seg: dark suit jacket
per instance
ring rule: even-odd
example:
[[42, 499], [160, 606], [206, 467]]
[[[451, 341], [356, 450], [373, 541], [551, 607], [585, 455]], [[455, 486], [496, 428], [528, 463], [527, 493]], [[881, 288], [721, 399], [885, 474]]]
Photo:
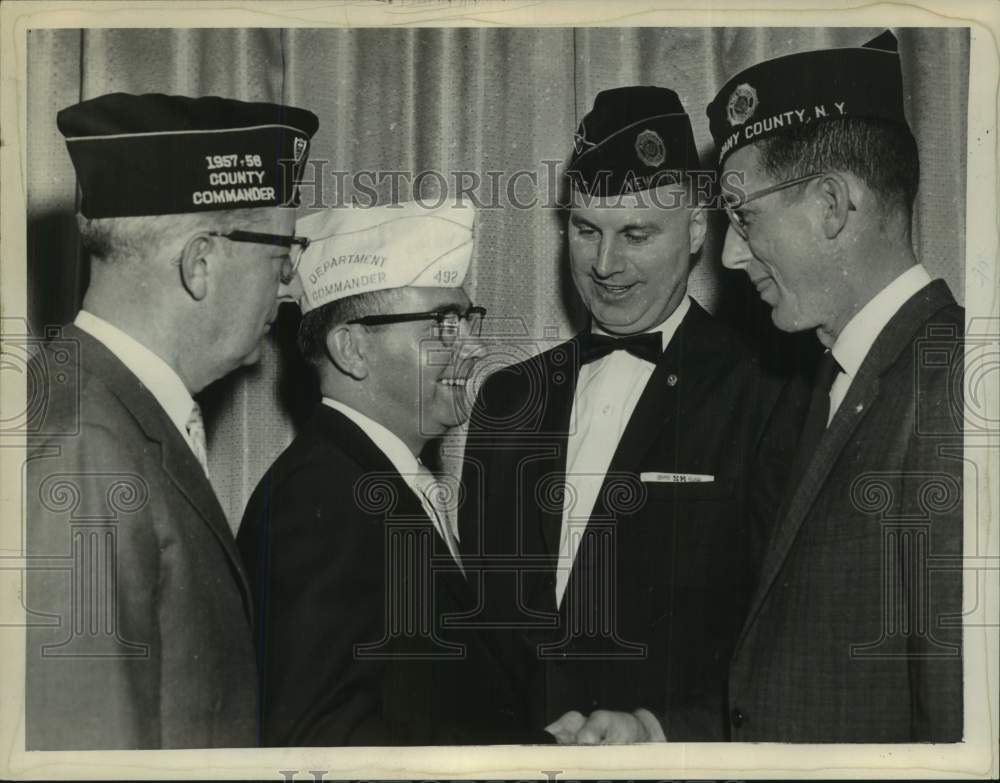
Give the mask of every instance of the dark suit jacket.
[[736, 740], [798, 742], [885, 742], [956, 741], [962, 738], [961, 580], [962, 528], [962, 353], [964, 316], [943, 281], [936, 281], [913, 296], [880, 333], [787, 503], [765, 557], [760, 582], [732, 662], [729, 701]]
[[[491, 743], [506, 735], [527, 742], [532, 737], [508, 719], [491, 715], [487, 722], [475, 707], [480, 700], [503, 701], [506, 679], [490, 658], [492, 654], [473, 634], [449, 627], [447, 621], [470, 609], [468, 587], [420, 503], [388, 459], [356, 424], [327, 405], [319, 405], [307, 425], [261, 480], [249, 502], [238, 537], [258, 607], [258, 653], [260, 670], [263, 744], [326, 746]], [[480, 680], [471, 676], [486, 671], [490, 675]]]
[[26, 744], [29, 749], [195, 748], [248, 746], [254, 744], [256, 699], [248, 587], [224, 512], [190, 448], [149, 391], [105, 346], [70, 325], [38, 359], [29, 392], [44, 412], [29, 442], [25, 489], [27, 544], [29, 558], [26, 705]]
[[[764, 376], [736, 336], [694, 303], [658, 362], [619, 443], [577, 555], [560, 609], [556, 608], [553, 585], [561, 524], [567, 433], [578, 371], [579, 338], [490, 376], [477, 400], [466, 445], [464, 479], [466, 498], [460, 518], [462, 550], [470, 573], [479, 573], [481, 619], [498, 627], [496, 644], [516, 672], [525, 722], [542, 726], [570, 710], [649, 708], [659, 716], [669, 740], [721, 740], [727, 736], [726, 677], [729, 657], [744, 618], [766, 533], [767, 513], [757, 517], [750, 511], [754, 495], [765, 507], [777, 501], [781, 476], [755, 480], [763, 426], [773, 407], [779, 384]], [[659, 483], [640, 479], [644, 471], [714, 475], [711, 483]], [[785, 450], [795, 444], [792, 437], [773, 442]], [[778, 457], [767, 462], [780, 468], [788, 462]]]

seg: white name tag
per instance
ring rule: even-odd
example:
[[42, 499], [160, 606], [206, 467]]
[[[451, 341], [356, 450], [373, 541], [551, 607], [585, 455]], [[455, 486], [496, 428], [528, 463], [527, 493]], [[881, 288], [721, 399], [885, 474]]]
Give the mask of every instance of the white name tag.
[[713, 475], [703, 474], [675, 473], [651, 472], [644, 472], [639, 475], [642, 482], [657, 483], [705, 483], [714, 482], [715, 478]]

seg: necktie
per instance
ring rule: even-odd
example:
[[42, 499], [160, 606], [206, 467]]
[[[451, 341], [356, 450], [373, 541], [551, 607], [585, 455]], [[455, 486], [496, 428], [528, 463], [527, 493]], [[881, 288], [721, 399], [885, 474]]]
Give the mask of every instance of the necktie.
[[195, 456], [202, 467], [207, 477], [209, 475], [205, 429], [200, 407], [195, 401], [186, 424], [186, 428], [191, 446]]
[[811, 400], [799, 444], [798, 459], [800, 470], [810, 461], [823, 434], [827, 427], [830, 409], [830, 390], [837, 376], [842, 370], [831, 351], [827, 350], [820, 361], [812, 390]]
[[464, 570], [458, 551], [455, 532], [450, 527], [447, 500], [450, 494], [450, 489], [446, 484], [435, 477], [433, 473], [422, 464], [418, 464], [418, 468], [415, 481], [424, 502], [424, 506], [431, 518], [438, 533], [444, 540], [453, 558], [464, 574]]
[[652, 332], [617, 338], [599, 334], [584, 335], [581, 340], [581, 362], [585, 364], [595, 361], [617, 350], [624, 350], [641, 359], [654, 363], [658, 361], [663, 352], [662, 332]]

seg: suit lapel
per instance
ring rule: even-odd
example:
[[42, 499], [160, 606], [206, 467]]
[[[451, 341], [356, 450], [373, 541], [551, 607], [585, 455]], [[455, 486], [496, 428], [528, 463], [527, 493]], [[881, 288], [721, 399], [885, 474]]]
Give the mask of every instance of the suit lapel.
[[[657, 363], [631, 415], [613, 456], [589, 519], [614, 517], [604, 502], [612, 494], [606, 490], [615, 475], [636, 473], [644, 457], [663, 435], [664, 429], [681, 415], [687, 406], [704, 397], [714, 378], [715, 351], [714, 324], [706, 312], [692, 300], [690, 308]], [[586, 558], [583, 548], [587, 546], [586, 538], [571, 565], [570, 582], [583, 577], [581, 564]], [[564, 600], [559, 606], [565, 620], [571, 602]], [[560, 517], [556, 533], [562, 528]]]
[[[566, 471], [568, 434], [571, 423], [574, 395], [580, 369], [580, 343], [581, 335], [577, 335], [563, 350], [568, 350], [573, 367], [569, 383], [555, 383], [553, 379], [558, 374], [566, 374], [566, 366], [554, 363], [551, 350], [542, 355], [546, 394], [544, 407], [537, 431], [545, 434], [543, 441], [547, 446], [545, 452], [527, 466], [524, 486], [531, 488], [538, 487], [545, 476], [563, 477]], [[538, 508], [539, 522], [546, 551], [554, 558], [558, 555], [562, 522], [562, 508], [550, 503], [548, 508]], [[553, 561], [552, 565], [553, 571], [557, 564]]]
[[321, 403], [314, 414], [309, 429], [317, 434], [331, 448], [350, 455], [361, 467], [364, 475], [376, 475], [384, 477], [391, 483], [398, 501], [386, 514], [387, 519], [411, 522], [430, 528], [435, 574], [464, 606], [471, 604], [471, 592], [465, 578], [457, 567], [442, 568], [441, 564], [448, 563], [450, 567], [454, 562], [446, 543], [436, 531], [421, 502], [386, 455], [358, 425], [338, 410]]
[[[711, 324], [711, 319], [699, 305], [692, 301], [688, 312], [658, 362], [628, 422], [609, 466], [604, 484], [612, 474], [635, 472], [641, 460], [661, 435], [665, 427], [681, 413], [685, 405], [699, 398], [700, 392], [696, 387], [704, 378], [704, 373], [694, 373], [689, 356], [710, 366], [713, 354], [706, 335], [706, 324]], [[593, 513], [605, 510], [600, 505], [605, 494], [603, 486]]]
[[150, 392], [139, 380], [107, 347], [87, 333], [72, 325], [64, 327], [64, 336], [79, 341], [82, 369], [98, 377], [130, 413], [149, 441], [158, 444], [164, 473], [196, 510], [208, 526], [229, 558], [243, 594], [245, 607], [250, 611], [248, 581], [227, 518], [201, 466], [176, 427]]
[[879, 389], [879, 380], [876, 370], [866, 362], [859, 371], [826, 432], [822, 437], [810, 462], [797, 485], [789, 490], [779, 513], [779, 520], [767, 548], [762, 566], [755, 598], [749, 611], [752, 618], [773, 583], [810, 509], [815, 501], [838, 457], [877, 397]]
[[[660, 434], [676, 404], [677, 360], [679, 353], [673, 340], [671, 346], [662, 354], [635, 407], [618, 444], [605, 477], [605, 486], [610, 475], [621, 472], [632, 471]], [[595, 507], [595, 513], [604, 494], [603, 487]]]
[[835, 463], [861, 422], [868, 414], [879, 394], [882, 376], [911, 344], [919, 328], [938, 310], [955, 302], [944, 281], [936, 280], [912, 296], [895, 315], [877, 337], [829, 425], [801, 479], [795, 487], [789, 487], [779, 515], [779, 520], [767, 549], [757, 587], [743, 631], [744, 636], [758, 613], [779, 572], [804, 521], [824, 486]]

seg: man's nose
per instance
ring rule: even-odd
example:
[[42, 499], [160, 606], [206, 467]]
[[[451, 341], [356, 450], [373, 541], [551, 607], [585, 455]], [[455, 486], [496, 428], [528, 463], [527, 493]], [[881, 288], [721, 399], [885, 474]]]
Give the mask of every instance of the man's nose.
[[734, 230], [732, 226], [728, 226], [726, 234], [722, 254], [722, 262], [725, 267], [731, 269], [744, 269], [753, 257], [748, 245], [746, 241]]
[[301, 281], [298, 275], [294, 274], [289, 282], [280, 281], [277, 293], [277, 299], [279, 303], [287, 301], [298, 303], [303, 295], [303, 290]]
[[598, 250], [598, 254], [593, 265], [594, 272], [601, 278], [607, 278], [616, 272], [621, 271], [622, 264], [618, 253], [614, 236], [605, 235], [601, 240]]

